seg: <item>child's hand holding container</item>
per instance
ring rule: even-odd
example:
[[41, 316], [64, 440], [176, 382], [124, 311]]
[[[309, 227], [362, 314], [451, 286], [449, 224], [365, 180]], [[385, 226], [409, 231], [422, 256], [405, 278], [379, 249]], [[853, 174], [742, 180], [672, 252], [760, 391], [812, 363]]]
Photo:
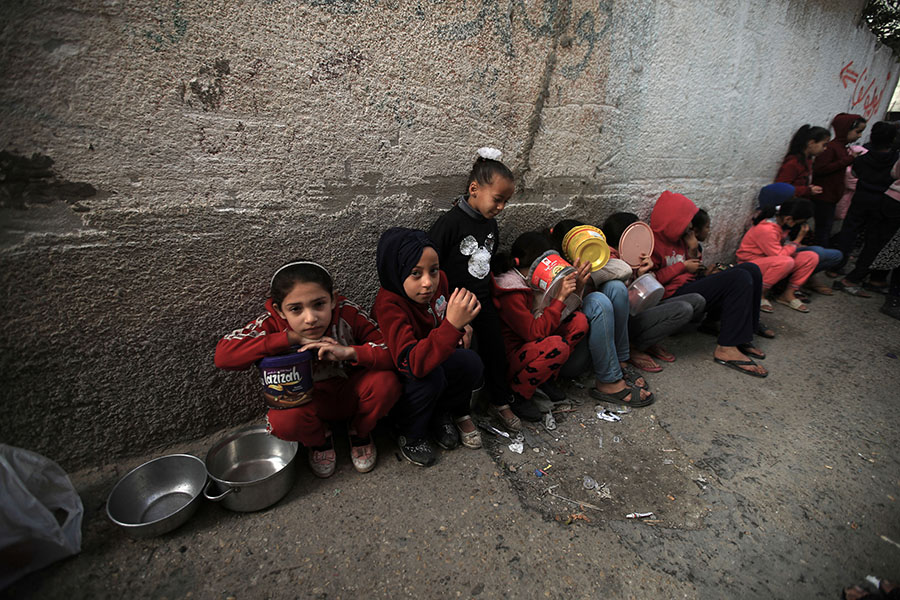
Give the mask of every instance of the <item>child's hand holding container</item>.
[[472, 322], [481, 310], [481, 305], [475, 294], [463, 288], [456, 288], [451, 295], [447, 306], [446, 319], [459, 330], [464, 330], [465, 326]]
[[300, 348], [300, 351], [315, 351], [318, 359], [337, 362], [344, 361], [357, 362], [358, 355], [354, 348], [340, 344], [332, 338], [328, 337], [322, 337], [318, 341], [307, 343]]

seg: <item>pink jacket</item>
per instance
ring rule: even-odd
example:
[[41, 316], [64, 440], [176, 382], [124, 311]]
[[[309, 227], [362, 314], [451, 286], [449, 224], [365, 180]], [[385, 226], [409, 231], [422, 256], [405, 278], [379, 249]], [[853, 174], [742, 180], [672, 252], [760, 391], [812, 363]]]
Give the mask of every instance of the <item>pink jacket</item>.
[[891, 171], [891, 175], [895, 180], [885, 193], [888, 196], [895, 200], [900, 201], [900, 159], [894, 165]]
[[[844, 182], [845, 188], [844, 193], [837, 203], [835, 211], [835, 218], [840, 219], [845, 219], [853, 196], [855, 194], [857, 179], [853, 173], [851, 164], [845, 170]], [[864, 146], [852, 145], [849, 149], [858, 154], [863, 154], [868, 151]]]
[[797, 245], [791, 241], [783, 243], [784, 232], [781, 226], [773, 219], [762, 221], [752, 227], [746, 232], [736, 253], [739, 262], [747, 262], [764, 257], [781, 255], [792, 256], [797, 252]]

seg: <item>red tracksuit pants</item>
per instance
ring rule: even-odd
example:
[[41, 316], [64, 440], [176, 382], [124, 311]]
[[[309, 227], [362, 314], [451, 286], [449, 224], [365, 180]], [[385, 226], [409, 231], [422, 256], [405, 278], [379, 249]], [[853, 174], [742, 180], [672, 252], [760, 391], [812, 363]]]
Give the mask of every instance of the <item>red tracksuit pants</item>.
[[557, 372], [568, 359], [572, 350], [588, 331], [590, 323], [582, 312], [575, 312], [561, 322], [554, 334], [534, 341], [524, 343], [508, 356], [510, 385], [512, 390], [527, 399], [532, 397], [537, 387], [555, 376]]
[[359, 437], [365, 437], [373, 430], [378, 420], [388, 413], [400, 396], [403, 388], [395, 371], [376, 371], [364, 370], [353, 373], [348, 379], [334, 378], [316, 382], [312, 390], [313, 399], [306, 404], [290, 409], [270, 409], [267, 416], [272, 434], [281, 439], [289, 441], [298, 441], [309, 448], [324, 445], [328, 428], [325, 421], [350, 419], [350, 427]]

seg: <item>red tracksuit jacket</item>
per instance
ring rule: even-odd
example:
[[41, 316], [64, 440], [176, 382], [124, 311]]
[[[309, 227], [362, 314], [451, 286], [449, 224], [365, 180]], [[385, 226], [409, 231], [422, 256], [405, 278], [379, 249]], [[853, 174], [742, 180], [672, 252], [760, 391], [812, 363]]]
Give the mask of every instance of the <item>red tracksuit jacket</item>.
[[531, 311], [535, 300], [535, 291], [528, 286], [523, 277], [514, 271], [508, 271], [493, 280], [492, 288], [493, 300], [501, 319], [501, 329], [508, 354], [514, 354], [524, 343], [534, 341], [552, 335], [560, 325], [563, 311], [567, 306], [555, 297], [537, 318]]
[[800, 197], [811, 198], [811, 192], [810, 185], [812, 172], [810, 162], [806, 159], [801, 159], [794, 155], [789, 155], [784, 160], [778, 172], [774, 181], [776, 183], [787, 183], [795, 186], [795, 196]]
[[464, 333], [444, 319], [449, 296], [447, 276], [440, 270], [440, 281], [437, 291], [428, 305], [422, 305], [381, 287], [377, 295], [373, 309], [373, 315], [384, 334], [387, 346], [398, 370], [407, 377], [423, 378], [445, 361], [456, 349]]
[[[276, 313], [270, 297], [266, 303], [266, 312], [243, 327], [224, 336], [217, 344], [214, 359], [217, 367], [228, 370], [245, 370], [263, 357], [289, 353], [291, 346], [287, 335], [288, 323]], [[378, 326], [359, 306], [342, 296], [336, 294], [336, 303], [331, 322], [325, 335], [334, 338], [340, 344], [353, 347], [357, 354], [358, 360], [350, 366], [379, 370], [392, 370], [393, 362]], [[332, 363], [328, 361], [316, 361], [313, 368], [313, 380], [317, 381], [344, 374], [343, 363]]]

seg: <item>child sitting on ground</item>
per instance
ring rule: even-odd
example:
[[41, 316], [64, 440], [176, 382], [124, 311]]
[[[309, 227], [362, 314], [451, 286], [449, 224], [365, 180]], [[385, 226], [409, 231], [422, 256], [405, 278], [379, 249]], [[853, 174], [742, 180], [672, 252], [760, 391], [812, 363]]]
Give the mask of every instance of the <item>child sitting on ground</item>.
[[[626, 281], [632, 274], [632, 269], [627, 263], [617, 258], [610, 258], [605, 266], [591, 273], [582, 310], [588, 318], [591, 330], [590, 339], [590, 358], [594, 364], [596, 380], [606, 382], [624, 379], [628, 386], [646, 390], [641, 394], [646, 396], [649, 386], [644, 378], [631, 364], [630, 358], [629, 333], [630, 306]], [[557, 250], [562, 251], [563, 241], [571, 229], [585, 224], [581, 220], [565, 219], [556, 224], [551, 230], [551, 237]], [[566, 366], [566, 371], [577, 365], [579, 369], [586, 359], [583, 343], [574, 353], [571, 364]], [[597, 336], [609, 338], [601, 344]], [[608, 366], [599, 370], [600, 361]], [[611, 348], [611, 353], [607, 353], [607, 347]]]
[[[752, 344], [753, 333], [759, 329], [759, 306], [762, 289], [762, 276], [758, 266], [747, 263], [697, 279], [696, 274], [700, 267], [699, 244], [691, 223], [698, 210], [695, 204], [685, 196], [664, 190], [652, 210], [650, 223], [655, 241], [652, 258], [657, 279], [665, 288], [664, 299], [695, 292], [704, 297], [709, 321], [721, 320], [714, 356], [715, 362], [756, 377], [765, 377], [769, 372], [747, 356], [763, 359], [766, 355]], [[774, 331], [760, 330], [768, 337], [774, 337]]]
[[[659, 372], [663, 368], [654, 361], [654, 357], [665, 362], [675, 362], [675, 356], [659, 344], [662, 339], [678, 331], [691, 321], [698, 321], [704, 315], [706, 302], [702, 295], [692, 293], [664, 299], [657, 305], [630, 317], [628, 323], [631, 352], [630, 363], [646, 372]], [[610, 215], [604, 222], [602, 228], [612, 256], [618, 256], [618, 246], [623, 232], [633, 223], [640, 219], [632, 213], [620, 212]], [[709, 232], [709, 218], [705, 211], [698, 210], [699, 219], [695, 217], [693, 226], [699, 241], [705, 241]], [[634, 279], [652, 271], [653, 263], [649, 254], [641, 255], [642, 263], [632, 271]], [[705, 217], [705, 225], [701, 223]]]
[[393, 360], [403, 379], [403, 395], [392, 413], [399, 434], [398, 443], [402, 455], [412, 463], [427, 467], [435, 462], [434, 452], [427, 438], [429, 431], [440, 447], [450, 450], [460, 443], [471, 448], [481, 447], [481, 438], [469, 414], [471, 394], [482, 376], [483, 365], [478, 355], [467, 348], [471, 337], [471, 323], [481, 310], [481, 305], [473, 293], [459, 287], [449, 294], [446, 276], [440, 269], [437, 250], [424, 231], [395, 227], [384, 232], [378, 242], [376, 261], [381, 288], [376, 297], [373, 313], [382, 329]]
[[[628, 290], [621, 279], [629, 277], [630, 269], [626, 262], [611, 258], [606, 267], [590, 274], [581, 308], [589, 323], [589, 336], [575, 347], [561, 372], [562, 376], [577, 377], [590, 368], [596, 381], [588, 393], [594, 398], [606, 402], [637, 407], [650, 406], [655, 400], [645, 379], [627, 361], [631, 358], [628, 338], [629, 308]], [[556, 224], [551, 231], [558, 252], [567, 233], [573, 228], [583, 224], [579, 221], [568, 219]], [[606, 271], [612, 262], [625, 267], [616, 266]]]
[[319, 264], [304, 260], [296, 260], [285, 264], [274, 273], [270, 285], [270, 297], [266, 303], [266, 312], [242, 328], [224, 336], [218, 343], [215, 352], [215, 366], [229, 370], [245, 370], [262, 358], [293, 352], [314, 351], [318, 359], [312, 366], [313, 387], [307, 399], [297, 399], [297, 405], [283, 409], [284, 404], [293, 404], [290, 397], [266, 398], [270, 407], [267, 417], [271, 433], [280, 439], [298, 441], [308, 448], [308, 460], [313, 473], [320, 477], [328, 477], [335, 472], [336, 458], [331, 431], [326, 421], [348, 419], [352, 463], [358, 472], [369, 472], [376, 464], [376, 448], [370, 435], [378, 420], [388, 412], [400, 396], [401, 387], [381, 333], [376, 324], [355, 304], [334, 292], [331, 275]]
[[[810, 201], [803, 199], [788, 199], [779, 206], [766, 205], [754, 219], [754, 225], [745, 233], [736, 254], [738, 261], [742, 263], [752, 262], [761, 269], [763, 280], [763, 296], [760, 301], [760, 311], [772, 313], [772, 305], [765, 296], [771, 287], [785, 277], [789, 278], [786, 288], [775, 301], [805, 314], [810, 310], [795, 294], [811, 275], [818, 264], [818, 255], [810, 251], [799, 251], [800, 244], [810, 229], [806, 222], [813, 214], [813, 208]], [[784, 241], [786, 232], [795, 226], [800, 228], [793, 240]]]
[[567, 302], [570, 298], [575, 298], [574, 306], [580, 305], [580, 294], [589, 275], [590, 265], [586, 264], [564, 278], [555, 295], [545, 307], [541, 302], [545, 292], [532, 288], [527, 278], [534, 263], [553, 251], [550, 242], [539, 232], [527, 232], [520, 235], [513, 244], [509, 254], [497, 254], [493, 265], [494, 271], [493, 301], [499, 312], [509, 365], [510, 386], [514, 393], [529, 400], [537, 389], [541, 389], [553, 401], [562, 401], [567, 397], [554, 383], [560, 368], [568, 359], [571, 351], [588, 330], [588, 323], [584, 314], [572, 309]]
[[[824, 281], [817, 279], [819, 272], [835, 268], [843, 261], [843, 255], [840, 250], [833, 248], [825, 248], [821, 246], [801, 246], [796, 247], [798, 252], [810, 251], [816, 254], [818, 258], [817, 264], [812, 275], [806, 280], [805, 289], [824, 295], [833, 295], [832, 290]], [[795, 188], [789, 184], [781, 183], [774, 183], [763, 187], [758, 195], [759, 205], [754, 219], [764, 210], [772, 210], [777, 211], [777, 207], [784, 205], [787, 201], [795, 199]], [[796, 238], [801, 226], [796, 223], [786, 235]], [[805, 301], [807, 295], [795, 292], [800, 299]], [[813, 217], [817, 208], [813, 204]]]

